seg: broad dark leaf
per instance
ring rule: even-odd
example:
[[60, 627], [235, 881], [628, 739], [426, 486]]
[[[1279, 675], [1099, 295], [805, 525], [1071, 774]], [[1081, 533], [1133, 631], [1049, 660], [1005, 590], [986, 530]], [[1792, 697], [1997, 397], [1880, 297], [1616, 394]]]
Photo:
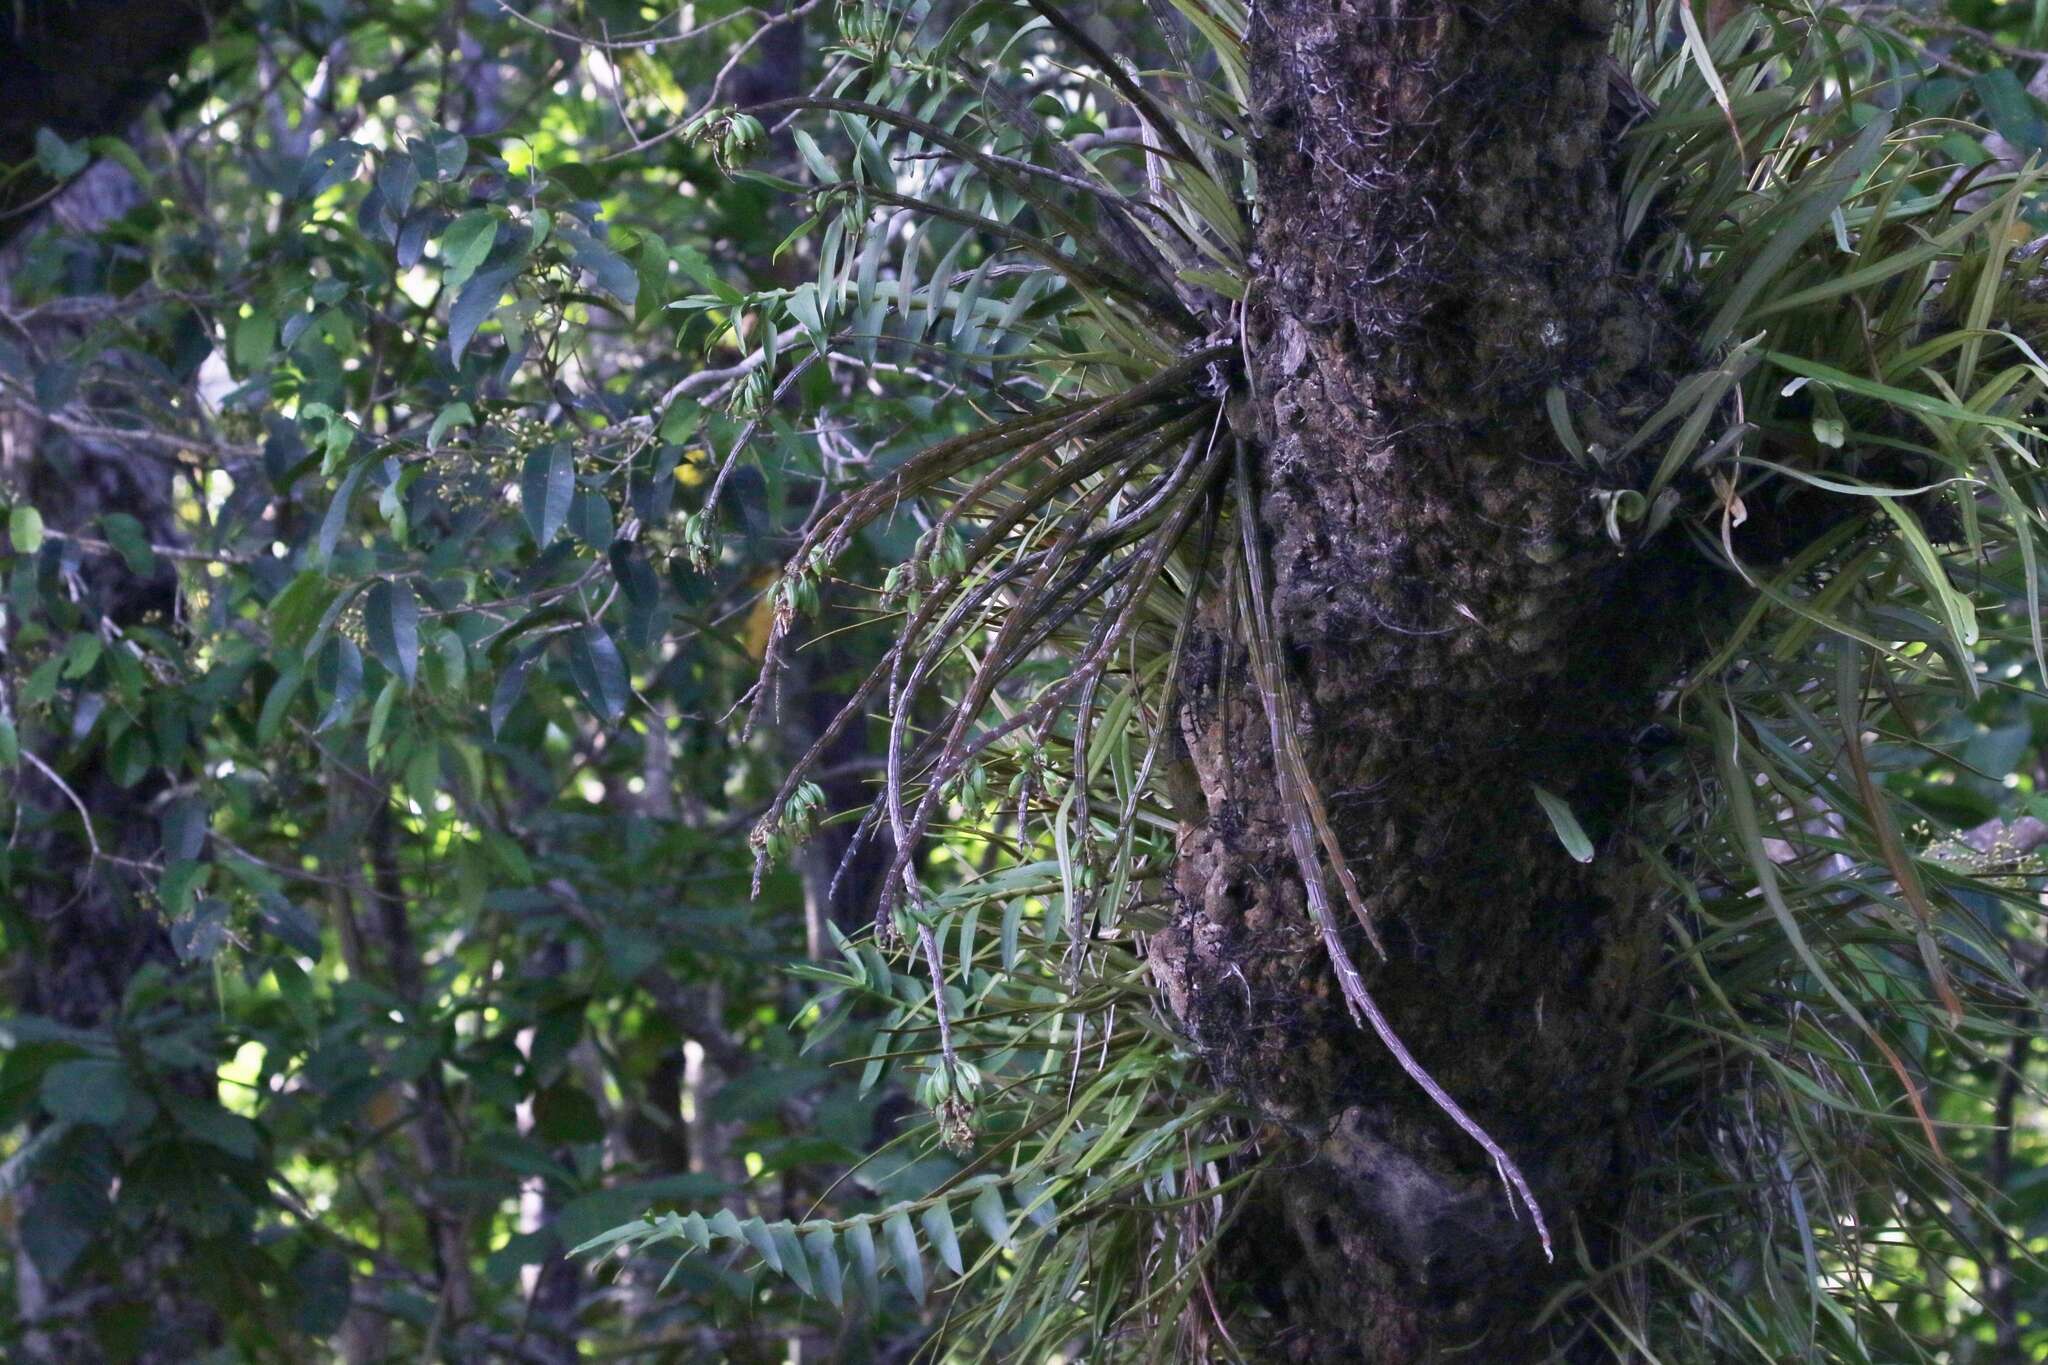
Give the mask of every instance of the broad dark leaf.
[[575, 491], [575, 470], [569, 446], [555, 441], [534, 451], [524, 462], [520, 484], [522, 511], [536, 544], [544, 549], [551, 544], [567, 518]]
[[380, 580], [371, 586], [365, 597], [364, 616], [366, 634], [373, 655], [390, 670], [399, 676], [408, 688], [413, 684], [417, 672], [419, 651], [419, 603], [409, 583], [402, 581]]
[[624, 714], [630, 700], [630, 692], [624, 662], [615, 644], [601, 626], [593, 624], [573, 634], [570, 650], [571, 671], [578, 688], [591, 708], [608, 721], [616, 721]]

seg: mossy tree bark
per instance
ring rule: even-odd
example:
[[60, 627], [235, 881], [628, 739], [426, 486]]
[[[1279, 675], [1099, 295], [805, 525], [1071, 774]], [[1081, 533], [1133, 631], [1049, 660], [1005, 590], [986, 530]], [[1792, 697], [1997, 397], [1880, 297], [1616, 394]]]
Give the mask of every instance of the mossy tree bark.
[[[1262, 212], [1247, 319], [1258, 507], [1275, 633], [1293, 684], [1293, 729], [1387, 954], [1347, 931], [1366, 987], [1417, 1059], [1525, 1171], [1568, 1263], [1575, 1222], [1596, 1245], [1627, 1183], [1625, 1084], [1654, 973], [1657, 937], [1646, 885], [1623, 850], [1629, 742], [1684, 657], [1697, 578], [1681, 538], [1625, 557], [1603, 530], [1596, 478], [1621, 487], [1633, 471], [1595, 470], [1566, 453], [1544, 409], [1547, 392], [1561, 387], [1582, 437], [1613, 448], [1666, 394], [1682, 348], [1661, 297], [1630, 270], [1620, 249], [1614, 177], [1620, 78], [1607, 56], [1608, 0], [1261, 0], [1251, 31]], [[1220, 1079], [1245, 1091], [1285, 1145], [1269, 1216], [1245, 1224], [1276, 1319], [1275, 1358], [1391, 1362], [1541, 1359], [1556, 1343], [1525, 1331], [1532, 1309], [1554, 1285], [1529, 1217], [1517, 1218], [1492, 1160], [1349, 1014], [1305, 903], [1263, 710], [1224, 592], [1190, 664], [1181, 721], [1186, 757], [1176, 920], [1154, 949], [1166, 994]], [[1602, 847], [1590, 866], [1571, 859], [1531, 790], [1537, 784], [1566, 800]]]

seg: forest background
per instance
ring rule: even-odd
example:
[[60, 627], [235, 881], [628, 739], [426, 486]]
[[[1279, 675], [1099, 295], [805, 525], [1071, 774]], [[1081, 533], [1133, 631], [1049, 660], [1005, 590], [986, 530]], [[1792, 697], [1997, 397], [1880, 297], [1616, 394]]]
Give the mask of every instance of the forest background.
[[[1200, 392], [1234, 335], [1259, 197], [1246, 149], [1245, 13], [1230, 1], [786, 5], [258, 0], [203, 5], [43, 0], [0, 20], [0, 1224], [0, 1355], [25, 1361], [1219, 1359], [1287, 1352], [1289, 1298], [1258, 1270], [1286, 1148], [1186, 1040], [1142, 956], [1168, 915], [1178, 799], [1157, 756], [1193, 606], [1247, 475], [1171, 454], [1222, 419], [1190, 398], [1063, 485], [977, 436], [1104, 393]], [[1541, 1340], [1629, 1359], [2048, 1360], [2048, 1154], [2036, 1005], [2045, 977], [2033, 849], [2048, 831], [2033, 469], [2042, 405], [2039, 155], [2048, 151], [2048, 5], [1953, 1], [1624, 15], [1615, 58], [1637, 89], [1631, 174], [1748, 195], [1660, 266], [1720, 300], [1712, 384], [1681, 390], [1688, 500], [1616, 493], [1602, 506], [1617, 547], [1692, 524], [1709, 552], [1773, 495], [1752, 481], [1797, 459], [1742, 443], [1775, 418], [1825, 456], [1915, 413], [1994, 450], [1886, 501], [1904, 466], [1798, 465], [1806, 484], [1883, 504], [1884, 544], [1778, 549], [1713, 665], [1738, 704], [1670, 711], [1630, 740], [1654, 839], [1516, 776], [1501, 795], [1573, 859], [1673, 848], [1656, 904], [1677, 1004], [1620, 1103], [1685, 1131], [1639, 1188], [1658, 1218], [1609, 1241], [1555, 1217], [1556, 1269], [1526, 1246]], [[1954, 344], [1902, 333], [1791, 357], [1733, 328], [1782, 302], [1840, 322], [1909, 268], [1958, 315]], [[949, 598], [982, 529], [1013, 514], [1021, 563], [1074, 519], [1104, 530], [1100, 556], [1036, 596]], [[1882, 658], [1867, 772], [1814, 759], [1806, 665], [1838, 704], [1836, 637]], [[1117, 274], [1144, 232], [1174, 239], [1171, 308]], [[966, 599], [973, 626], [906, 654], [897, 629]], [[954, 725], [1027, 718], [967, 761]], [[1562, 399], [1543, 409], [1562, 451], [1581, 438]], [[2023, 373], [1992, 393], [1968, 385], [2008, 359]]]

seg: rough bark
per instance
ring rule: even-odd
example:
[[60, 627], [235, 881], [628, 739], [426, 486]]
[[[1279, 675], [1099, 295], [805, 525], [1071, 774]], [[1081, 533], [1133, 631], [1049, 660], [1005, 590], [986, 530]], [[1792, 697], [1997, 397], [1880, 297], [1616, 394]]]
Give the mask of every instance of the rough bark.
[[57, 187], [53, 181], [34, 166], [36, 133], [45, 127], [68, 141], [124, 133], [146, 103], [163, 89], [167, 79], [208, 35], [213, 16], [226, 11], [226, 0], [23, 0], [0, 26], [0, 169], [26, 164], [31, 169], [0, 184], [0, 246], [21, 231]]
[[[1678, 349], [1659, 297], [1629, 273], [1617, 244], [1607, 0], [1265, 0], [1251, 29], [1262, 211], [1247, 322], [1259, 507], [1275, 623], [1298, 706], [1292, 725], [1387, 953], [1348, 933], [1368, 989], [1417, 1058], [1526, 1171], [1568, 1262], [1575, 1218], [1595, 1244], [1624, 1184], [1624, 1087], [1656, 957], [1649, 901], [1614, 836], [1626, 814], [1628, 741], [1685, 650], [1691, 578], [1681, 545], [1624, 558], [1602, 530], [1593, 474], [1562, 449], [1543, 408], [1547, 390], [1562, 386], [1582, 436], [1612, 448], [1667, 392]], [[1382, 1362], [1540, 1359], [1554, 1346], [1522, 1328], [1552, 1283], [1529, 1219], [1517, 1220], [1492, 1162], [1350, 1017], [1305, 906], [1261, 706], [1224, 593], [1190, 662], [1180, 728], [1186, 747], [1176, 922], [1154, 951], [1168, 998], [1219, 1076], [1249, 1094], [1284, 1146], [1253, 1272], [1275, 1314], [1274, 1356]], [[1604, 848], [1590, 868], [1570, 859], [1532, 793], [1532, 783], [1564, 797]]]
[[[47, 753], [94, 823], [100, 853], [95, 856], [67, 796], [50, 779], [24, 775], [16, 796], [41, 812], [28, 837], [42, 875], [19, 885], [16, 924], [25, 931], [13, 969], [13, 1004], [21, 1013], [92, 1031], [115, 1030], [131, 980], [147, 965], [176, 970], [168, 934], [150, 898], [152, 878], [141, 867], [159, 854], [156, 804], [168, 785], [158, 776], [123, 787], [96, 753], [64, 764], [62, 741], [36, 727], [23, 728], [24, 749]], [[218, 1342], [220, 1322], [196, 1280], [191, 1236], [168, 1217], [152, 1217], [140, 1226], [116, 1226], [111, 1206], [118, 1191], [119, 1156], [98, 1129], [73, 1129], [59, 1148], [44, 1155], [16, 1195], [19, 1256], [16, 1277], [24, 1365], [63, 1365], [111, 1358], [100, 1326], [122, 1319], [147, 1323], [146, 1339], [123, 1359], [153, 1365], [195, 1359]], [[46, 429], [34, 438], [30, 467], [14, 470], [27, 494], [59, 524], [91, 526], [100, 512], [124, 511], [139, 518], [156, 544], [172, 540], [168, 471], [134, 453], [88, 440], [70, 441]], [[94, 588], [110, 626], [163, 625], [172, 617], [169, 572], [144, 580], [112, 568]], [[60, 1274], [45, 1274], [52, 1254], [38, 1237], [54, 1225], [84, 1226], [105, 1219], [93, 1244]], [[203, 1096], [208, 1076], [180, 1076], [181, 1089]]]

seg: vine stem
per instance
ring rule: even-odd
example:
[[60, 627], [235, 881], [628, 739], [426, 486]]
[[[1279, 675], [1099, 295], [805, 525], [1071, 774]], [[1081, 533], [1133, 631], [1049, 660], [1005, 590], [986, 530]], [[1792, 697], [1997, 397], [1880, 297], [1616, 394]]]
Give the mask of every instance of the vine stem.
[[920, 923], [918, 933], [931, 980], [943, 1062], [950, 1084], [958, 1075], [957, 1061], [952, 1042], [950, 1021], [943, 993], [943, 968], [935, 936], [930, 924]]

